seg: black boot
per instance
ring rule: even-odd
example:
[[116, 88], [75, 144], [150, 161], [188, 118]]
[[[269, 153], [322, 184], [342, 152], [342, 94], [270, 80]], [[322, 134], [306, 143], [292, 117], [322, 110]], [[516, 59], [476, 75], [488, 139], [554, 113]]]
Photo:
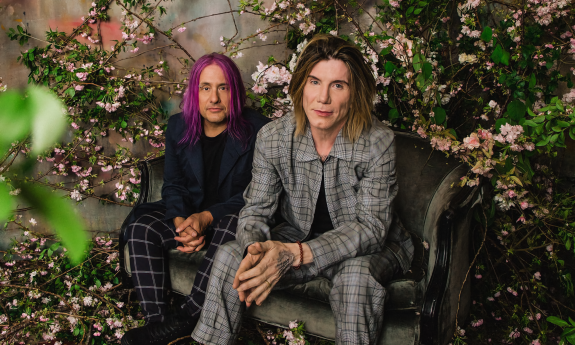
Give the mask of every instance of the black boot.
[[142, 327], [132, 329], [124, 334], [121, 341], [121, 345], [165, 345], [177, 339], [185, 337], [190, 337], [199, 319], [199, 315], [195, 317], [191, 316], [183, 310], [167, 316], [163, 322], [159, 323], [152, 323]]

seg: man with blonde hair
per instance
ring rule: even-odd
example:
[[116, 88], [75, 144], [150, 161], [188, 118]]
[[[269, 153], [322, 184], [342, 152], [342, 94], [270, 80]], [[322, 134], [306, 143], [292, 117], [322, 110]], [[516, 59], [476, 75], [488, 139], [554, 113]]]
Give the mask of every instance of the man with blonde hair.
[[[272, 290], [307, 282], [320, 275], [333, 282], [329, 298], [336, 322], [336, 343], [341, 344], [374, 344], [381, 333], [386, 289], [382, 286], [395, 275], [408, 271], [413, 254], [413, 247], [410, 236], [393, 214], [393, 201], [396, 195], [394, 134], [371, 114], [376, 85], [370, 69], [359, 50], [342, 39], [329, 35], [318, 35], [311, 40], [300, 56], [289, 89], [294, 105], [294, 112], [263, 127], [258, 134], [254, 155], [252, 181], [244, 193], [246, 204], [240, 213], [236, 240], [221, 246], [216, 254], [203, 311], [192, 337], [201, 344], [232, 344], [238, 334], [244, 309], [254, 304], [261, 305]], [[283, 219], [277, 222], [277, 210]]]

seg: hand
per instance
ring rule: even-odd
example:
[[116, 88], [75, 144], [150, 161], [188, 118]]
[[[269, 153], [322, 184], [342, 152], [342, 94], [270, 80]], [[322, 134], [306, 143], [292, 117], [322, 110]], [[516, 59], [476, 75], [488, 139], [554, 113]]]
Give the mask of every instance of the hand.
[[248, 308], [254, 301], [258, 305], [262, 304], [277, 283], [292, 265], [295, 260], [295, 256], [286, 244], [276, 241], [267, 241], [254, 243], [248, 247], [248, 254], [241, 263], [234, 280], [233, 288], [237, 290], [241, 301], [245, 301]]
[[209, 211], [204, 211], [200, 213], [193, 214], [185, 220], [179, 217], [174, 219], [174, 223], [176, 227], [176, 231], [181, 236], [176, 236], [175, 239], [183, 244], [183, 246], [179, 246], [175, 249], [188, 253], [199, 251], [205, 244], [204, 230], [213, 222], [213, 217]]

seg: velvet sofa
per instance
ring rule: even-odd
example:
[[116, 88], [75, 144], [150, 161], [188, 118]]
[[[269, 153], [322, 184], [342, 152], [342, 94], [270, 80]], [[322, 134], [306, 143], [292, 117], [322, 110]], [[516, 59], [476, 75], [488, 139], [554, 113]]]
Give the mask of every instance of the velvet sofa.
[[[464, 283], [469, 264], [468, 246], [471, 209], [477, 202], [480, 194], [477, 189], [457, 187], [459, 181], [468, 169], [455, 159], [446, 157], [444, 153], [432, 150], [428, 141], [409, 133], [395, 132], [397, 153], [397, 176], [399, 192], [396, 202], [397, 210], [403, 223], [412, 234], [415, 244], [416, 253], [410, 270], [407, 274], [397, 277], [387, 284], [388, 298], [386, 302], [383, 333], [377, 344], [394, 345], [421, 344], [447, 344], [454, 333], [456, 314], [461, 323], [468, 314], [470, 299], [469, 282]], [[328, 301], [330, 282], [322, 277], [305, 284], [299, 285], [290, 290], [273, 292], [261, 306], [250, 307], [247, 316], [269, 324], [286, 327], [290, 321], [297, 319], [305, 322], [306, 332], [327, 339], [333, 339], [335, 334], [335, 323]], [[205, 251], [187, 255], [175, 250], [169, 252], [171, 287], [173, 291], [184, 295], [190, 292], [197, 267]], [[164, 164], [163, 157], [139, 163], [142, 174], [141, 192], [137, 204], [160, 200]], [[131, 285], [128, 248], [125, 244], [124, 235], [127, 225], [125, 221], [121, 229], [120, 239], [122, 263], [121, 267], [125, 284]]]

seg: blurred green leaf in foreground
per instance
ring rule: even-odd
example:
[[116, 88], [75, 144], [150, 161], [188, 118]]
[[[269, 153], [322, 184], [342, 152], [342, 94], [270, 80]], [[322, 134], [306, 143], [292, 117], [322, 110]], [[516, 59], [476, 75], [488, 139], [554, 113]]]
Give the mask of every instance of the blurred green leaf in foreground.
[[[13, 142], [26, 140], [31, 134], [32, 142], [32, 154], [39, 154], [54, 145], [58, 140], [66, 128], [65, 108], [59, 99], [46, 89], [35, 87], [29, 87], [25, 95], [16, 91], [8, 91], [0, 93], [0, 128], [3, 132], [0, 136], [0, 156], [7, 153]], [[15, 198], [19, 198], [23, 202], [33, 207], [46, 220], [61, 239], [64, 246], [67, 250], [71, 261], [76, 264], [80, 262], [84, 256], [88, 240], [82, 220], [74, 211], [70, 202], [53, 193], [49, 189], [27, 183], [12, 181], [21, 192], [11, 194], [4, 181], [0, 181], [0, 223], [7, 219], [16, 204]], [[34, 161], [29, 160], [19, 161], [9, 168], [12, 173], [25, 175], [30, 172]]]

